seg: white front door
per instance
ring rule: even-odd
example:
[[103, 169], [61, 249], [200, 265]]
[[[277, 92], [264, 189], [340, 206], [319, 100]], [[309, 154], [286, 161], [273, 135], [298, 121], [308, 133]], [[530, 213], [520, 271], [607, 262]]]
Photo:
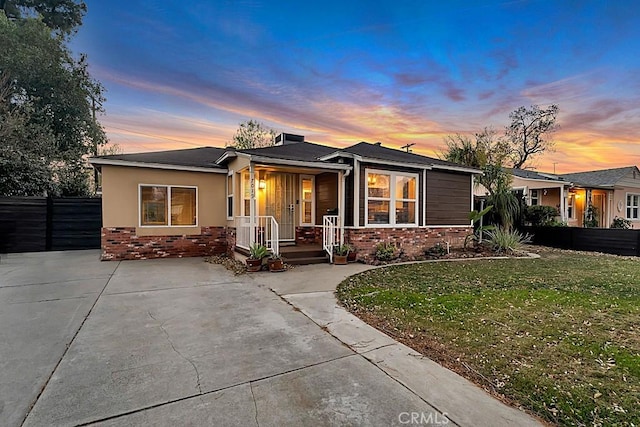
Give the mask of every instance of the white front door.
[[273, 216], [279, 224], [279, 231], [280, 241], [295, 241], [295, 213], [296, 209], [295, 184], [295, 175], [287, 173], [268, 173], [266, 176], [266, 185], [265, 214], [269, 216]]

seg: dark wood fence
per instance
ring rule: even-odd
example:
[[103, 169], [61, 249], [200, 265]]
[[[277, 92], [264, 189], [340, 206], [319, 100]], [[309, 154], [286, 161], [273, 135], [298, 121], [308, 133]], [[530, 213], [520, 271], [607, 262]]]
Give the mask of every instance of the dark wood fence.
[[0, 198], [0, 253], [87, 249], [99, 248], [102, 218], [101, 213], [101, 198], [48, 198], [26, 197], [12, 197], [10, 198]]
[[523, 231], [533, 234], [533, 243], [541, 245], [565, 249], [601, 252], [620, 255], [640, 256], [640, 230], [566, 227], [523, 227]]

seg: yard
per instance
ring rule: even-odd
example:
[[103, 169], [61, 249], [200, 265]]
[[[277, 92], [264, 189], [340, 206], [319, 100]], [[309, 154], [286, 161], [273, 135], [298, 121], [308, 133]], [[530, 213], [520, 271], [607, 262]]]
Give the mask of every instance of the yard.
[[383, 268], [365, 272], [344, 281], [337, 289], [338, 299], [352, 312], [384, 332], [475, 382], [504, 400], [527, 409], [548, 421], [562, 425], [640, 425], [640, 259], [554, 250], [541, 250], [541, 259], [516, 259], [426, 263]]

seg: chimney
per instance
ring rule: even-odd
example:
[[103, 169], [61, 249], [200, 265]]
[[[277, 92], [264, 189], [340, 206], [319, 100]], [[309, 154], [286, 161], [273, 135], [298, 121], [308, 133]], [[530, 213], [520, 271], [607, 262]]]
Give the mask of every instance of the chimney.
[[382, 146], [382, 142], [375, 142], [374, 145], [378, 146]]
[[281, 133], [283, 134], [278, 135], [275, 140], [275, 144], [276, 146], [281, 145], [285, 145], [297, 143], [302, 142], [304, 142], [304, 136], [292, 134], [285, 133]]

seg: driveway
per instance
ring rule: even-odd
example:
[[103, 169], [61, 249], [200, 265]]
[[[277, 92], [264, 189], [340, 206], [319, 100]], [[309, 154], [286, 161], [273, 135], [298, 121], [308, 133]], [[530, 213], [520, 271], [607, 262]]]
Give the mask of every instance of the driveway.
[[[221, 267], [205, 263], [200, 258], [113, 262], [98, 262], [98, 251], [5, 255], [0, 262], [0, 426], [95, 425], [405, 425], [410, 413], [422, 413], [422, 419], [436, 425], [444, 420], [441, 413], [364, 357], [350, 349], [265, 286], [247, 276], [234, 277]], [[279, 280], [286, 280], [287, 272]]]

